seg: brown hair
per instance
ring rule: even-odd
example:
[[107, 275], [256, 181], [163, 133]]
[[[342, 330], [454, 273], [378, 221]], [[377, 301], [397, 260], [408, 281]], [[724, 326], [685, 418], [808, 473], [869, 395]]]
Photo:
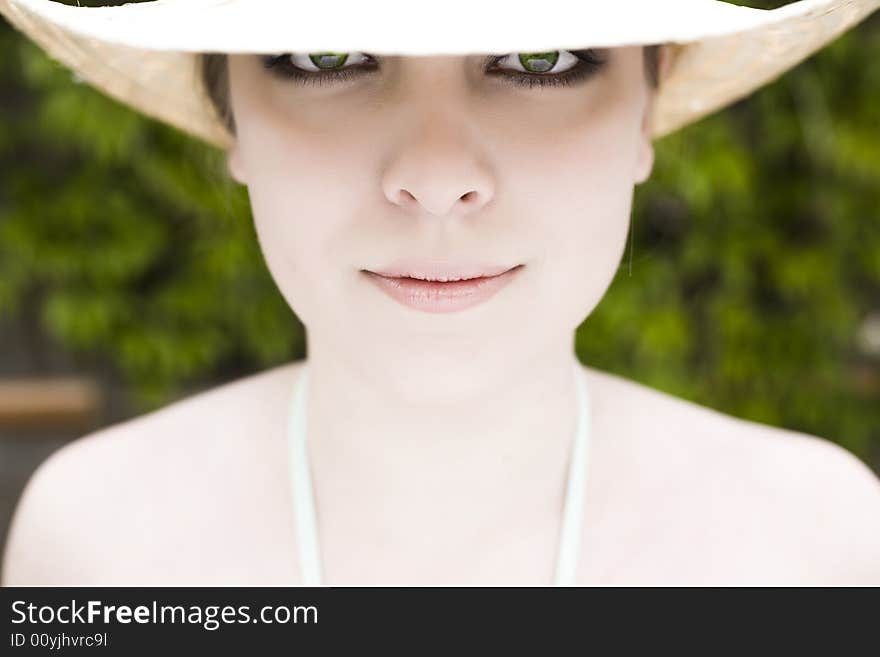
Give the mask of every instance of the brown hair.
[[[197, 79], [201, 81], [214, 109], [231, 134], [235, 135], [235, 122], [230, 101], [228, 67], [227, 55], [223, 53], [197, 53]], [[660, 81], [659, 60], [660, 44], [644, 45], [643, 54], [645, 77], [651, 89], [658, 89]]]

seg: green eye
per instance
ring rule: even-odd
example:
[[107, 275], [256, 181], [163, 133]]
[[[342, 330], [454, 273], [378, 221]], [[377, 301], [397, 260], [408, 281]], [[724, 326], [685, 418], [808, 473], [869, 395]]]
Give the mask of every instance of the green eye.
[[541, 73], [552, 69], [558, 60], [559, 56], [559, 51], [551, 51], [553, 52], [529, 53], [523, 53], [519, 54], [519, 60], [527, 72]]
[[326, 70], [329, 69], [331, 70], [339, 67], [345, 63], [348, 58], [348, 53], [329, 53], [316, 53], [308, 55], [311, 62], [320, 69]]

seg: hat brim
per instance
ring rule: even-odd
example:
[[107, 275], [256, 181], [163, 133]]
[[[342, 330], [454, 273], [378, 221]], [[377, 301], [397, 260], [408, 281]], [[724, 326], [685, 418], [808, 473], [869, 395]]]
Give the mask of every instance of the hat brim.
[[0, 13], [48, 53], [96, 88], [150, 116], [224, 149], [233, 139], [213, 110], [197, 76], [196, 52], [252, 53], [354, 51], [394, 55], [497, 53], [672, 43], [672, 61], [657, 93], [651, 132], [656, 139], [733, 102], [779, 76], [876, 10], [880, 0], [801, 0], [770, 11], [744, 7], [717, 0], [616, 0], [602, 3], [579, 0], [557, 0], [549, 13], [511, 10], [509, 0], [447, 1], [438, 4], [379, 1], [346, 5], [343, 16], [337, 3], [294, 3], [287, 0], [162, 0], [105, 7], [78, 7], [45, 0], [0, 0]]

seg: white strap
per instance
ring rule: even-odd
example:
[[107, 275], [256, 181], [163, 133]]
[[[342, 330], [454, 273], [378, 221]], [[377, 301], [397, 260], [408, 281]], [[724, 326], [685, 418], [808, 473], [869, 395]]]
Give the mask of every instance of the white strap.
[[320, 586], [322, 578], [321, 558], [317, 535], [315, 510], [308, 452], [305, 439], [307, 431], [306, 420], [306, 387], [308, 371], [304, 364], [299, 377], [291, 405], [288, 426], [289, 461], [292, 487], [292, 498], [294, 509], [299, 556], [303, 582], [307, 586]]
[[[296, 383], [291, 405], [288, 426], [289, 461], [298, 548], [303, 584], [307, 586], [322, 586], [322, 570], [308, 452], [305, 439], [307, 431], [306, 407], [307, 368], [304, 364]], [[590, 407], [584, 373], [576, 358], [573, 369], [576, 383], [577, 409], [576, 431], [572, 443], [559, 539], [554, 582], [556, 586], [574, 586], [579, 553], [585, 495], [590, 423]]]
[[585, 375], [579, 362], [575, 359], [574, 366], [577, 400], [577, 422], [569, 459], [569, 467], [561, 525], [556, 565], [555, 586], [573, 586], [575, 581], [585, 503], [586, 476], [591, 418], [591, 410], [585, 380]]

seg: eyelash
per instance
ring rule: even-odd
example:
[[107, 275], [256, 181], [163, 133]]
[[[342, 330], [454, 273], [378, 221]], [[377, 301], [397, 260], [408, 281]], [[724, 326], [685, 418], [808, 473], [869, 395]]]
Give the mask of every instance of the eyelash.
[[[566, 50], [579, 60], [573, 67], [562, 73], [549, 75], [517, 72], [511, 73], [490, 73], [495, 77], [501, 78], [506, 83], [524, 87], [567, 86], [588, 78], [601, 69], [607, 63], [607, 56], [601, 54], [594, 49]], [[339, 81], [352, 79], [375, 70], [375, 66], [363, 64], [333, 71], [311, 72], [299, 68], [289, 63], [289, 52], [276, 55], [262, 55], [261, 60], [264, 68], [284, 79], [291, 79], [297, 84], [321, 86]], [[508, 55], [492, 56], [484, 58], [484, 65], [492, 66]], [[371, 61], [376, 62], [372, 56], [366, 55]]]

